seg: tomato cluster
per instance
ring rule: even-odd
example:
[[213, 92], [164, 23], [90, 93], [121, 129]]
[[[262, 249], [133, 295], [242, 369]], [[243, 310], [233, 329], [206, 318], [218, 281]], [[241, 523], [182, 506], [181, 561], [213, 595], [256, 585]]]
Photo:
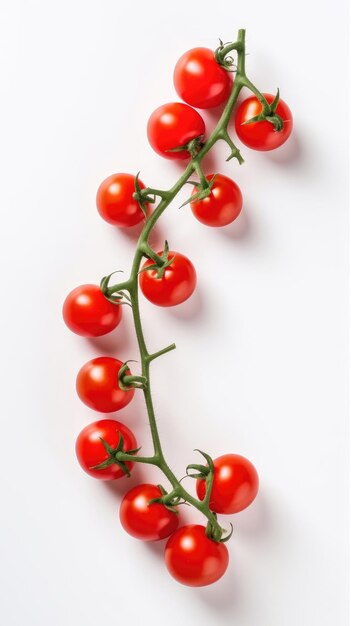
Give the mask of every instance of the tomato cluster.
[[[130, 536], [146, 541], [168, 539], [165, 550], [165, 562], [170, 573], [181, 583], [192, 586], [201, 586], [213, 583], [223, 575], [228, 565], [228, 551], [223, 542], [213, 540], [204, 526], [191, 524], [179, 527], [179, 512], [161, 500], [164, 492], [159, 485], [143, 483], [128, 491], [120, 505], [120, 522]], [[188, 159], [197, 155], [205, 141], [206, 129], [202, 117], [193, 107], [207, 109], [223, 104], [229, 97], [234, 82], [226, 67], [218, 62], [213, 51], [206, 48], [194, 48], [183, 55], [177, 63], [174, 72], [174, 87], [185, 103], [175, 102], [162, 105], [151, 114], [147, 126], [147, 134], [150, 145], [158, 154], [168, 159]], [[76, 455], [83, 470], [93, 477], [102, 480], [115, 480], [129, 475], [134, 464], [129, 457], [138, 453], [136, 438], [129, 428], [115, 419], [101, 419], [86, 426], [76, 440]], [[196, 286], [196, 271], [190, 260], [179, 252], [169, 250], [167, 244], [164, 251], [145, 253], [146, 259], [139, 273], [139, 286], [146, 299], [155, 305], [166, 307], [179, 305], [191, 296]], [[133, 378], [125, 363], [115, 358], [101, 355], [85, 363], [78, 373], [76, 383], [77, 395], [90, 408], [101, 413], [115, 413], [133, 400], [134, 388], [123, 381]], [[66, 325], [76, 334], [87, 337], [97, 337], [113, 331], [122, 320], [122, 299], [105, 290], [101, 284], [83, 284], [69, 293], [63, 305], [63, 315]], [[258, 492], [258, 475], [253, 465], [244, 456], [227, 454], [214, 459], [211, 469], [213, 480], [208, 507], [213, 514], [236, 514], [250, 505]], [[120, 228], [134, 227], [150, 215], [152, 198], [139, 178], [127, 173], [117, 173], [107, 177], [98, 188], [96, 199], [98, 212], [105, 221]], [[199, 182], [195, 182], [190, 202], [191, 212], [202, 224], [213, 227], [223, 227], [234, 221], [241, 212], [243, 200], [239, 187], [231, 178], [219, 173], [199, 176]], [[255, 95], [243, 101], [234, 115], [234, 124], [238, 137], [246, 146], [258, 150], [270, 150], [283, 144], [292, 131], [292, 115], [286, 104], [279, 99], [275, 111], [283, 121], [283, 128], [278, 132], [270, 121], [256, 119], [262, 112], [262, 106]], [[208, 466], [201, 466], [203, 471], [196, 475], [196, 490], [200, 502], [206, 497]], [[271, 94], [265, 94], [266, 102], [271, 105], [275, 100]], [[201, 193], [207, 181], [206, 194]], [[123, 452], [129, 459], [123, 461]]]

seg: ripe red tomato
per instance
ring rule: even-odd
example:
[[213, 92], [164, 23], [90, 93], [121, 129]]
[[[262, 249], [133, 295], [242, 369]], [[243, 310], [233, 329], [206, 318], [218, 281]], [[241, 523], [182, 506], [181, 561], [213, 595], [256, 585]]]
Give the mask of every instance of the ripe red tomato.
[[174, 86], [179, 96], [187, 103], [197, 108], [208, 108], [215, 107], [227, 100], [229, 96], [233, 82], [230, 73], [217, 63], [213, 51], [207, 48], [199, 47], [190, 50], [183, 54], [176, 64], [174, 72]]
[[120, 322], [122, 317], [122, 306], [113, 304], [103, 294], [99, 286], [91, 284], [87, 284], [77, 287], [69, 293], [65, 300], [63, 307], [63, 317], [66, 324], [70, 330], [79, 335], [87, 337], [97, 337], [108, 333], [114, 329]]
[[[258, 474], [255, 468], [249, 460], [242, 456], [234, 454], [226, 454], [214, 460], [214, 478], [210, 500], [210, 509], [216, 513], [227, 514], [233, 514], [241, 511], [250, 505], [257, 495], [259, 484]], [[199, 478], [196, 485], [197, 493], [199, 499], [204, 500], [206, 488], [205, 480]]]
[[[111, 357], [98, 357], [89, 361], [82, 367], [78, 373], [76, 383], [76, 387], [78, 395], [83, 402], [92, 409], [105, 413], [116, 411], [126, 406], [132, 400], [134, 393], [134, 389], [124, 391], [119, 387], [118, 380], [118, 373], [123, 364], [121, 361]], [[128, 369], [126, 374], [130, 374]]]
[[161, 503], [148, 503], [152, 499], [162, 497], [162, 492], [158, 486], [151, 484], [141, 484], [128, 491], [121, 503], [120, 510], [120, 521], [125, 531], [135, 538], [147, 541], [153, 541], [163, 539], [175, 531], [178, 525], [178, 515], [168, 509]]
[[[137, 444], [135, 437], [131, 430], [121, 423], [115, 420], [109, 419], [104, 419], [92, 423], [85, 427], [80, 433], [76, 441], [76, 453], [78, 461], [84, 471], [93, 477], [103, 480], [111, 480], [120, 478], [126, 475], [122, 469], [116, 463], [102, 469], [91, 469], [94, 467], [106, 461], [109, 456], [100, 438], [107, 442], [113, 449], [117, 448], [121, 434], [124, 440], [123, 451], [127, 452], [136, 448]], [[135, 464], [127, 460], [126, 465], [130, 471]]]
[[[194, 267], [190, 260], [185, 256], [175, 251], [169, 251], [168, 258], [174, 260], [165, 270], [162, 278], [157, 278], [157, 270], [153, 269], [148, 271], [144, 271], [140, 273], [139, 278], [140, 287], [142, 292], [147, 299], [154, 304], [165, 307], [178, 305], [183, 302], [191, 296], [196, 286], [196, 272]], [[148, 259], [144, 264], [142, 269], [155, 263]], [[162, 252], [157, 253], [161, 256]]]
[[157, 153], [166, 158], [171, 159], [186, 159], [191, 156], [187, 150], [172, 152], [172, 149], [187, 145], [190, 141], [205, 134], [205, 125], [203, 120], [199, 113], [189, 106], [182, 103], [169, 103], [161, 106], [153, 112], [148, 121], [147, 130], [148, 139], [151, 146]]
[[[262, 106], [256, 96], [252, 96], [242, 102], [236, 112], [235, 117], [235, 127], [237, 135], [242, 142], [250, 148], [261, 151], [267, 151], [272, 150], [284, 144], [291, 134], [293, 126], [293, 119], [292, 114], [287, 104], [280, 98], [275, 112], [282, 118], [284, 125], [281, 131], [275, 131], [273, 124], [267, 121], [261, 121], [245, 124], [248, 120], [258, 115], [262, 112]], [[271, 94], [263, 94], [270, 105], [273, 101], [275, 96]]]
[[207, 537], [205, 533], [205, 527], [201, 525], [187, 525], [178, 529], [169, 539], [166, 545], [165, 552], [165, 559], [166, 565], [171, 575], [179, 582], [185, 585], [196, 587], [209, 585], [215, 582], [222, 577], [227, 568], [229, 560], [228, 550], [223, 543], [215, 542]]
[[[103, 181], [98, 189], [96, 200], [98, 210], [102, 218], [111, 224], [120, 227], [131, 227], [139, 223], [144, 219], [144, 215], [137, 200], [132, 197], [135, 191], [135, 176], [124, 173], [118, 173], [110, 176]], [[139, 178], [140, 188], [144, 190], [145, 186]]]
[[[197, 200], [190, 203], [192, 211], [196, 218], [202, 223], [208, 226], [219, 227], [227, 225], [236, 219], [240, 213], [242, 206], [242, 195], [239, 187], [233, 180], [221, 174], [217, 174], [214, 180], [211, 190], [211, 194], [202, 200]], [[213, 177], [213, 174], [205, 176], [209, 182]], [[193, 195], [199, 190], [194, 186]]]

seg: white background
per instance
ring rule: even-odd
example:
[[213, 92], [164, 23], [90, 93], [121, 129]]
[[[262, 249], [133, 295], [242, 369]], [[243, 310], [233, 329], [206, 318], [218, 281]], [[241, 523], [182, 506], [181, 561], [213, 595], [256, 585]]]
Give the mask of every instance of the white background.
[[[1, 405], [1, 570], [2, 622], [8, 626], [90, 626], [108, 623], [263, 626], [344, 626], [347, 622], [347, 391], [347, 281], [346, 102], [343, 82], [346, 62], [346, 2], [296, 0], [290, 7], [277, 1], [157, 3], [17, 0], [1, 3], [1, 272], [1, 378], [3, 385]], [[222, 171], [236, 179], [244, 194], [244, 212], [234, 225], [219, 231], [201, 226], [186, 208], [177, 210], [186, 192], [170, 208], [157, 231], [157, 246], [167, 237], [172, 247], [190, 256], [198, 271], [198, 289], [191, 301], [173, 310], [160, 310], [142, 301], [142, 315], [151, 350], [175, 341], [178, 349], [153, 365], [154, 394], [160, 432], [169, 463], [181, 477], [186, 463], [200, 461], [193, 449], [199, 447], [215, 456], [227, 452], [243, 453], [256, 464], [261, 480], [261, 490], [253, 506], [235, 517], [228, 573], [214, 586], [196, 590], [178, 585], [166, 572], [160, 544], [144, 545], [127, 536], [119, 526], [118, 509], [123, 491], [146, 477], [158, 481], [159, 474], [137, 468], [132, 479], [106, 486], [82, 473], [75, 460], [74, 441], [81, 428], [99, 416], [79, 402], [74, 390], [75, 373], [88, 358], [109, 353], [123, 360], [138, 357], [129, 312], [111, 337], [88, 341], [68, 333], [61, 319], [61, 304], [68, 291], [83, 282], [98, 282], [101, 276], [116, 269], [129, 270], [136, 234], [121, 233], [101, 220], [95, 208], [95, 191], [103, 178], [116, 171], [138, 172], [145, 183], [163, 187], [172, 185], [184, 167], [162, 160], [149, 148], [144, 130], [149, 113], [160, 104], [177, 98], [172, 83], [173, 66], [182, 52], [198, 44], [216, 48], [218, 37], [231, 41], [240, 27], [247, 28], [248, 75], [262, 90], [274, 93], [278, 86], [295, 115], [295, 132], [289, 142], [273, 155], [242, 150], [246, 164], [225, 163], [227, 148], [219, 145], [206, 165], [208, 172]], [[141, 396], [116, 416], [133, 429], [146, 454], [151, 448]], [[214, 125], [216, 114], [205, 114], [209, 129]]]

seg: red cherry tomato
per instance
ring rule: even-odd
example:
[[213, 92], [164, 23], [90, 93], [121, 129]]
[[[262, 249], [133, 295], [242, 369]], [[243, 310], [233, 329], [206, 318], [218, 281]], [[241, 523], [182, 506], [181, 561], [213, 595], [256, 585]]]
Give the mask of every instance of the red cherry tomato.
[[[196, 272], [194, 267], [190, 260], [185, 256], [175, 251], [169, 251], [168, 258], [174, 260], [165, 270], [162, 278], [157, 278], [157, 270], [144, 271], [139, 274], [139, 281], [141, 290], [145, 297], [151, 302], [156, 305], [165, 307], [178, 305], [183, 302], [191, 296], [196, 286]], [[155, 263], [148, 259], [144, 264], [142, 269]], [[162, 255], [162, 251], [157, 254]]]
[[185, 585], [196, 587], [209, 585], [215, 582], [222, 577], [227, 568], [229, 560], [228, 550], [223, 543], [215, 542], [207, 537], [205, 533], [205, 527], [201, 525], [187, 525], [178, 529], [169, 539], [166, 545], [165, 552], [165, 559], [166, 565], [171, 575], [179, 582]]
[[[250, 148], [261, 151], [267, 151], [272, 150], [284, 144], [291, 134], [293, 126], [293, 119], [292, 114], [287, 104], [280, 98], [276, 112], [282, 119], [284, 124], [282, 131], [276, 131], [272, 123], [264, 120], [247, 124], [244, 123], [262, 112], [262, 106], [256, 96], [252, 96], [242, 102], [235, 114], [235, 127], [237, 135], [242, 142]], [[273, 94], [263, 94], [270, 105], [274, 99]]]
[[123, 500], [120, 507], [120, 520], [123, 527], [127, 533], [136, 538], [146, 541], [153, 541], [163, 539], [175, 531], [178, 525], [178, 515], [168, 509], [161, 503], [149, 503], [151, 499], [162, 497], [162, 492], [158, 486], [151, 484], [141, 484], [128, 491]]
[[190, 50], [183, 54], [176, 64], [174, 72], [174, 86], [179, 96], [187, 103], [197, 108], [208, 108], [215, 107], [227, 100], [229, 96], [233, 82], [230, 73], [217, 63], [213, 51], [207, 48], [199, 47]]
[[[118, 173], [110, 176], [103, 181], [98, 189], [96, 200], [98, 210], [102, 218], [111, 224], [120, 227], [131, 227], [139, 223], [144, 219], [144, 215], [137, 200], [132, 197], [135, 191], [135, 176], [124, 173]], [[139, 178], [140, 189], [145, 189], [145, 186]]]
[[[257, 495], [259, 484], [258, 474], [255, 468], [249, 460], [242, 456], [234, 454], [226, 454], [214, 460], [214, 478], [210, 500], [210, 509], [216, 513], [227, 514], [233, 514], [241, 511], [250, 505]], [[197, 493], [199, 499], [204, 500], [206, 488], [205, 480], [199, 478], [196, 485]]]
[[[240, 213], [242, 206], [242, 194], [237, 184], [229, 178], [221, 174], [217, 174], [214, 180], [210, 195], [203, 199], [195, 201], [190, 204], [193, 213], [198, 220], [207, 226], [218, 227], [224, 226], [230, 223], [236, 219]], [[212, 174], [205, 177], [209, 181], [213, 178]], [[199, 190], [194, 186], [193, 195]]]
[[153, 112], [148, 121], [147, 130], [148, 139], [151, 146], [157, 153], [166, 158], [171, 159], [186, 159], [191, 156], [187, 150], [172, 152], [172, 149], [187, 145], [192, 140], [205, 134], [205, 125], [203, 120], [199, 113], [189, 106], [182, 103], [169, 103], [161, 106]]
[[[123, 424], [115, 420], [109, 419], [103, 419], [90, 424], [83, 429], [78, 436], [76, 443], [76, 453], [78, 461], [84, 471], [94, 478], [105, 480], [113, 480], [127, 475], [116, 463], [102, 469], [91, 469], [94, 467], [106, 461], [109, 457], [101, 440], [102, 439], [108, 443], [113, 449], [117, 448], [121, 434], [124, 440], [123, 451], [127, 452], [136, 448], [137, 444], [134, 434]], [[133, 468], [134, 463], [127, 461], [126, 465], [129, 471]]]
[[63, 307], [63, 317], [66, 324], [70, 330], [79, 335], [87, 337], [97, 337], [108, 333], [114, 329], [120, 322], [122, 317], [122, 305], [115, 305], [104, 296], [99, 286], [91, 284], [87, 284], [77, 287], [69, 293], [65, 300]]
[[[123, 408], [132, 400], [134, 393], [134, 389], [124, 391], [119, 387], [118, 380], [118, 373], [123, 364], [121, 361], [111, 357], [98, 357], [89, 361], [82, 367], [78, 373], [76, 383], [76, 387], [78, 395], [83, 402], [92, 409], [105, 413], [116, 411]], [[128, 369], [126, 375], [130, 374]]]

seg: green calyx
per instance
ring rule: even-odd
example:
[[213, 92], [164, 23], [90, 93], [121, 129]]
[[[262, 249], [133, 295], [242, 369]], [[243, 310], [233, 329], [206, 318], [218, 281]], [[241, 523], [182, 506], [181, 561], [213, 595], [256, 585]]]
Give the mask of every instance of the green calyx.
[[204, 175], [200, 176], [200, 182], [192, 181], [187, 181], [188, 184], [192, 184], [196, 188], [200, 190], [193, 194], [192, 194], [189, 199], [184, 202], [179, 208], [182, 208], [188, 204], [202, 200], [209, 196], [210, 196], [211, 192], [215, 179], [217, 175], [215, 174], [209, 182]]
[[189, 152], [190, 156], [194, 159], [204, 145], [203, 141], [204, 137], [205, 136], [201, 135], [193, 139], [188, 143], [184, 145], [169, 149], [168, 152], [174, 152], [174, 153], [186, 151]]
[[144, 214], [146, 220], [148, 219], [148, 215], [147, 204], [149, 203], [154, 204], [156, 201], [156, 197], [163, 199], [167, 199], [168, 195], [167, 191], [149, 187], [145, 188], [141, 188], [139, 180], [139, 176], [140, 172], [138, 172], [135, 178], [135, 191], [133, 194], [133, 198], [139, 202], [140, 207]]
[[159, 255], [152, 250], [149, 246], [144, 246], [144, 253], [147, 258], [154, 261], [154, 264], [148, 265], [139, 271], [139, 274], [148, 271], [155, 270], [157, 278], [160, 279], [162, 278], [167, 267], [171, 265], [175, 257], [169, 258], [169, 246], [167, 241], [165, 241], [164, 249], [161, 256]]
[[147, 380], [146, 376], [139, 376], [126, 373], [129, 372], [129, 364], [130, 360], [122, 365], [118, 373], [118, 382], [120, 389], [124, 391], [128, 391], [133, 388], [140, 389], [145, 389], [147, 385]]
[[284, 128], [284, 123], [282, 119], [276, 112], [277, 107], [279, 102], [280, 95], [279, 88], [274, 100], [270, 105], [262, 95], [264, 99], [267, 106], [262, 108], [262, 112], [258, 115], [243, 123], [243, 125], [247, 125], [255, 122], [266, 121], [270, 122], [274, 127], [275, 131], [280, 132]]
[[[123, 452], [124, 439], [121, 433], [119, 431], [119, 440], [118, 444], [116, 448], [114, 448], [107, 443], [104, 439], [100, 437], [100, 439], [109, 457], [106, 460], [99, 464], [90, 468], [96, 470], [102, 470], [114, 464], [118, 465], [122, 471], [126, 474], [127, 477], [130, 477], [130, 473], [128, 467], [125, 462], [118, 459], [118, 453]], [[133, 455], [137, 453], [141, 448], [137, 448], [132, 450], [128, 450], [128, 454]]]
[[140, 172], [138, 172], [136, 176], [134, 181], [135, 185], [135, 192], [132, 197], [137, 200], [141, 209], [143, 212], [146, 219], [147, 219], [147, 203], [155, 203], [156, 199], [155, 194], [150, 195], [146, 189], [141, 189], [139, 181], [139, 176]]
[[[194, 449], [198, 452], [207, 460], [208, 465], [206, 466], [199, 464], [189, 464], [186, 468], [186, 472], [187, 476], [192, 478], [199, 479], [207, 479], [210, 475], [214, 476], [214, 466], [212, 458], [206, 453], [198, 449]], [[195, 474], [189, 474], [188, 469], [198, 472]]]
[[[231, 529], [229, 533], [226, 529], [213, 525], [213, 522], [208, 521], [205, 532], [207, 537], [212, 540], [216, 542], [223, 543], [228, 542], [231, 537], [233, 533], [233, 526], [230, 522]], [[216, 513], [213, 513], [216, 520], [217, 518]]]
[[217, 48], [214, 53], [215, 58], [218, 64], [228, 71], [232, 72], [236, 72], [236, 66], [234, 63], [234, 59], [229, 53], [236, 48], [230, 47], [233, 45], [231, 42], [223, 43], [221, 39], [219, 39], [219, 44], [220, 44]]
[[109, 282], [112, 276], [117, 273], [121, 273], [121, 270], [117, 270], [102, 278], [100, 282], [100, 288], [102, 292], [107, 300], [114, 304], [127, 304], [131, 307], [131, 299], [128, 292], [121, 290], [118, 285], [116, 291], [114, 287], [109, 287]]
[[163, 505], [168, 510], [176, 514], [180, 514], [176, 507], [182, 504], [186, 503], [180, 496], [175, 494], [175, 491], [168, 493], [164, 487], [159, 484], [158, 487], [160, 489], [162, 496], [154, 498], [149, 501], [149, 504], [158, 503]]

